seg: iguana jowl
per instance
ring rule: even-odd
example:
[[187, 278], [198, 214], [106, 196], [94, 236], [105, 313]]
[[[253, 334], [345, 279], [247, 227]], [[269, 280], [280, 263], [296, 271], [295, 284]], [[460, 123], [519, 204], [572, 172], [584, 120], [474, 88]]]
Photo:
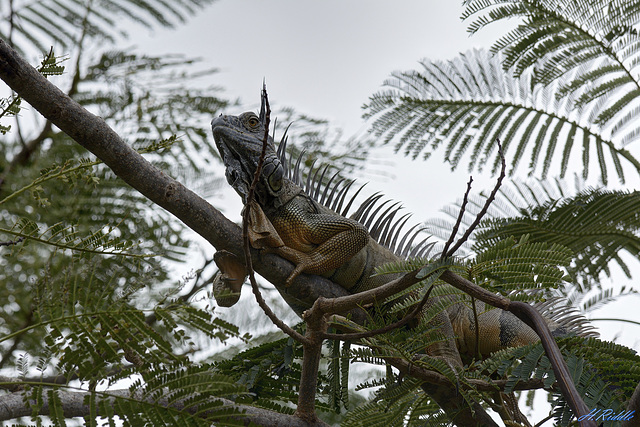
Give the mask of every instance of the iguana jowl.
[[[372, 274], [377, 266], [401, 260], [398, 255], [372, 238], [364, 225], [354, 219], [345, 217], [318, 202], [287, 176], [284, 164], [275, 148], [273, 139], [269, 136], [264, 166], [257, 185], [255, 197], [250, 209], [249, 235], [252, 246], [278, 255], [292, 262], [296, 266], [284, 285], [288, 287], [299, 273], [318, 274], [328, 278], [354, 294], [389, 282], [393, 277]], [[461, 354], [472, 358], [476, 350], [484, 355], [505, 348], [523, 345], [538, 341], [538, 334], [512, 314], [498, 309], [485, 311], [482, 302], [477, 306], [477, 320], [471, 308], [465, 304], [447, 301], [447, 308], [431, 321], [447, 339], [426, 349], [431, 355], [444, 358], [451, 366], [462, 367]], [[248, 111], [238, 116], [221, 115], [212, 121], [213, 136], [226, 168], [227, 180], [245, 202], [261, 154], [264, 135], [264, 106], [260, 116]], [[237, 294], [246, 274], [242, 263], [229, 253], [217, 252], [215, 259], [222, 274], [217, 285], [233, 289]], [[567, 333], [566, 328], [550, 321], [551, 328], [558, 334]], [[219, 305], [232, 305], [237, 299], [218, 298]], [[306, 307], [292, 307], [298, 312]]]

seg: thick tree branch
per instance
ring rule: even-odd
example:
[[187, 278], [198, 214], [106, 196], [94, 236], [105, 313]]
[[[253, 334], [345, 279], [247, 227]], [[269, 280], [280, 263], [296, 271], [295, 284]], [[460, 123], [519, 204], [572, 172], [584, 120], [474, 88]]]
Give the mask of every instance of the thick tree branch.
[[[232, 417], [247, 425], [251, 422], [255, 425], [276, 427], [280, 426], [307, 427], [311, 425], [297, 417], [251, 406], [239, 405], [227, 399], [219, 398], [214, 400], [222, 403], [225, 409], [235, 409], [242, 413]], [[131, 399], [151, 404], [186, 412], [204, 418], [220, 411], [198, 409], [194, 407], [185, 408], [185, 399], [179, 400], [164, 398], [157, 399], [155, 395], [144, 394], [139, 391], [132, 395], [129, 390], [115, 390], [109, 392], [97, 393], [96, 399], [98, 409], [105, 402], [113, 406], [117, 398]], [[85, 399], [91, 392], [74, 392], [58, 390], [58, 394], [65, 418], [91, 416], [90, 407], [84, 403]], [[32, 416], [32, 409], [25, 404], [25, 392], [15, 392], [2, 397], [2, 405], [0, 405], [0, 422], [22, 417]], [[52, 414], [47, 393], [42, 394], [43, 404], [38, 414], [44, 416]]]
[[[11, 48], [4, 40], [0, 40], [0, 77], [31, 106], [77, 142], [95, 155], [111, 168], [115, 174], [152, 201], [173, 214], [219, 250], [226, 250], [242, 258], [242, 241], [240, 228], [203, 199], [155, 167], [123, 141], [105, 122], [82, 107], [40, 74]], [[300, 274], [289, 288], [277, 286], [284, 299], [292, 306], [309, 307], [319, 296], [332, 297], [349, 295], [346, 290], [327, 279], [317, 276]], [[269, 254], [261, 256], [254, 250], [252, 254], [255, 270], [270, 282], [276, 284], [284, 282], [294, 268], [291, 263], [275, 255]], [[363, 322], [367, 317], [361, 309], [351, 313], [354, 321]]]
[[622, 422], [622, 427], [638, 427], [640, 424], [640, 382], [636, 387], [633, 393], [628, 402], [626, 409], [628, 411], [634, 411], [634, 416], [631, 418]]
[[[492, 306], [511, 312], [528, 325], [538, 334], [546, 354], [552, 365], [558, 385], [574, 413], [577, 417], [588, 414], [590, 412], [574, 385], [571, 375], [559, 349], [544, 319], [534, 307], [526, 303], [518, 301], [512, 301], [507, 298], [494, 294], [482, 288], [470, 281], [448, 270], [439, 275], [442, 280], [472, 296]], [[588, 420], [582, 420], [579, 425], [584, 426], [595, 427], [595, 422]]]

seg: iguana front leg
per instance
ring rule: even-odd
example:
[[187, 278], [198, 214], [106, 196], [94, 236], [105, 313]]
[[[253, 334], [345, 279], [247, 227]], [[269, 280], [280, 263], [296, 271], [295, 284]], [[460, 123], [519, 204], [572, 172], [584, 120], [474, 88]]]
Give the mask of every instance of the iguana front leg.
[[291, 200], [269, 219], [257, 203], [252, 204], [251, 209], [250, 238], [254, 247], [279, 255], [295, 264], [295, 269], [285, 281], [285, 287], [290, 286], [293, 280], [301, 273], [323, 274], [341, 266], [366, 246], [369, 240], [369, 233], [363, 225], [353, 220], [335, 214], [323, 213], [306, 197], [298, 196]]

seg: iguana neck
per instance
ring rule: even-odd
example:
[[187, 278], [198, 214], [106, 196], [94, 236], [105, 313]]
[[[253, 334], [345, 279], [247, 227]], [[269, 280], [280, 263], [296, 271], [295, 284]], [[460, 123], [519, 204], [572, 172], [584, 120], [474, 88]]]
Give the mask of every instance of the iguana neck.
[[[222, 115], [213, 119], [211, 124], [214, 138], [226, 168], [225, 172], [227, 180], [240, 196], [246, 205], [249, 189], [253, 180], [262, 151], [265, 130], [263, 120], [254, 113], [249, 112], [236, 116], [228, 116]], [[273, 139], [268, 135], [267, 144], [263, 166], [255, 192], [255, 199], [267, 213], [283, 206], [296, 196], [303, 192], [301, 188], [285, 177], [284, 168], [275, 150]]]

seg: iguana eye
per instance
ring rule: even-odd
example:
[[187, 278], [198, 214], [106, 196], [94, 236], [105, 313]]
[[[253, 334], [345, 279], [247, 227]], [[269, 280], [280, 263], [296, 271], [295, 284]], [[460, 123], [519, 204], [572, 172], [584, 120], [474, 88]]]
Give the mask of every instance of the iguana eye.
[[248, 126], [251, 128], [256, 128], [259, 126], [260, 122], [258, 118], [256, 117], [250, 117], [247, 121]]

